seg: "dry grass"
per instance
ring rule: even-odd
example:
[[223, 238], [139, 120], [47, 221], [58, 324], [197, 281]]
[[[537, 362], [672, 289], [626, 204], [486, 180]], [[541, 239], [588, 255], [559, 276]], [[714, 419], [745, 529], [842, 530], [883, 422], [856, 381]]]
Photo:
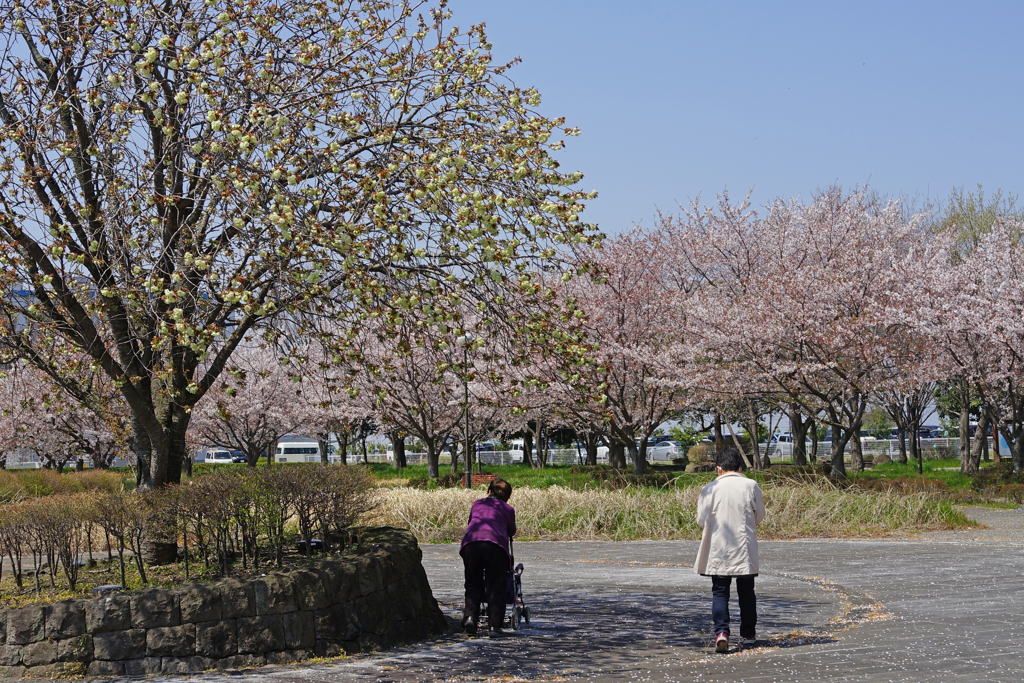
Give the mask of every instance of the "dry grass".
[[[543, 489], [517, 488], [510, 503], [516, 508], [519, 540], [582, 540], [697, 539], [700, 531], [694, 522], [699, 488], [668, 490], [628, 489], [620, 491], [588, 490], [579, 491], [556, 486]], [[768, 516], [759, 528], [760, 539], [880, 535], [924, 529], [946, 529], [974, 524], [948, 504], [926, 493], [906, 495], [893, 492], [870, 492], [836, 489], [826, 486], [768, 486], [764, 490]], [[378, 491], [380, 505], [366, 522], [409, 528], [421, 542], [455, 542], [462, 538], [471, 503], [484, 495], [483, 490], [443, 489], [431, 491], [412, 489], [393, 489]]]
[[49, 469], [28, 469], [24, 470], [8, 470], [0, 471], [0, 504], [16, 502], [44, 496], [80, 493], [93, 491], [110, 492], [122, 490], [127, 482], [125, 474], [113, 471], [89, 470], [82, 472], [71, 471], [62, 473]]

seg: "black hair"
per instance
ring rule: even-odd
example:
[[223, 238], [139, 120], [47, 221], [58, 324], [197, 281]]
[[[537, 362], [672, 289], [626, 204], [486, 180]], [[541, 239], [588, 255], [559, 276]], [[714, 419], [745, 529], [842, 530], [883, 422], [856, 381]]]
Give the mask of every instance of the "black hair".
[[726, 471], [742, 471], [745, 466], [741, 455], [737, 448], [730, 446], [717, 451], [715, 461], [716, 465]]
[[489, 484], [488, 493], [505, 502], [508, 502], [512, 492], [512, 486], [506, 481], [500, 478], [494, 480]]

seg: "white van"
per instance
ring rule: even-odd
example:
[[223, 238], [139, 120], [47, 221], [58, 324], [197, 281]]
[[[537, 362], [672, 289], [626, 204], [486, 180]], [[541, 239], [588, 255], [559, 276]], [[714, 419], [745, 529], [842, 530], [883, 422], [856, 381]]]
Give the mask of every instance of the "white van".
[[314, 441], [290, 441], [286, 442], [280, 442], [277, 446], [275, 453], [275, 462], [285, 463], [320, 462], [320, 450], [318, 442]]
[[517, 439], [510, 442], [510, 462], [515, 464], [518, 463], [520, 464], [524, 462], [524, 439]]
[[223, 449], [207, 449], [203, 460], [197, 460], [197, 462], [204, 462], [208, 464], [232, 464], [234, 456], [232, 455], [231, 451]]

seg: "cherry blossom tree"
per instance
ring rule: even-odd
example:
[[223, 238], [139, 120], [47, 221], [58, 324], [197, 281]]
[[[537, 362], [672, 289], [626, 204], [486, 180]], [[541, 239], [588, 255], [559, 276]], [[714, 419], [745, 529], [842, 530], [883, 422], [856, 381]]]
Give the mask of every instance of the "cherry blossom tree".
[[968, 365], [985, 408], [980, 413], [974, 450], [965, 469], [976, 472], [980, 454], [980, 445], [986, 439], [989, 414], [994, 415], [1000, 430], [1010, 447], [1014, 472], [1024, 470], [1024, 272], [1022, 268], [1024, 224], [1013, 222], [1000, 222], [987, 234], [981, 237], [977, 248], [962, 265], [974, 287], [962, 289], [960, 310], [965, 326], [972, 328], [981, 339], [971, 346]]
[[27, 409], [23, 399], [24, 390], [22, 374], [25, 370], [20, 362], [11, 362], [0, 368], [0, 469], [6, 467], [8, 459], [18, 448], [18, 436], [22, 423], [22, 413]]
[[877, 202], [862, 192], [847, 193], [830, 189], [808, 205], [777, 201], [762, 219], [744, 202], [733, 206], [724, 195], [717, 210], [693, 204], [680, 219], [666, 218], [662, 223], [678, 256], [680, 301], [687, 314], [686, 336], [676, 354], [696, 371], [704, 370], [703, 386], [736, 395], [774, 394], [777, 402], [800, 406], [809, 415], [821, 413], [832, 428], [832, 469], [837, 476], [845, 473], [844, 451], [848, 443], [853, 442], [852, 468], [860, 469], [859, 429], [870, 393], [888, 372], [885, 361], [905, 353], [893, 339], [892, 298], [899, 295], [907, 263], [919, 258], [920, 219], [907, 220], [896, 203]]
[[[76, 458], [88, 457], [93, 467], [108, 468], [115, 457], [127, 452], [128, 416], [116, 390], [104, 376], [89, 373], [87, 368], [79, 368], [81, 379], [77, 386], [85, 392], [93, 408], [87, 408], [79, 401], [65, 393], [36, 368], [21, 361], [14, 361], [6, 366], [0, 379], [3, 395], [0, 411], [0, 423], [6, 451], [3, 457], [18, 449], [33, 451], [45, 466], [60, 469]], [[74, 358], [66, 358], [67, 363], [74, 363]]]
[[591, 346], [588, 362], [581, 362], [572, 355], [565, 356], [566, 364], [561, 371], [561, 392], [566, 395], [563, 412], [573, 412], [577, 422], [584, 421], [603, 434], [608, 443], [628, 451], [636, 474], [643, 474], [647, 470], [646, 441], [670, 416], [683, 408], [687, 394], [684, 384], [677, 381], [682, 371], [669, 357], [686, 320], [675, 303], [675, 289], [667, 278], [669, 253], [659, 236], [647, 234], [636, 228], [616, 238], [605, 240], [599, 250], [583, 252], [579, 258], [595, 265], [596, 278], [574, 278], [561, 288], [566, 313], [584, 320], [585, 341]]
[[304, 383], [292, 375], [284, 364], [277, 349], [265, 344], [241, 346], [237, 349], [220, 381], [194, 406], [189, 428], [197, 433], [192, 437], [206, 445], [241, 451], [245, 455], [248, 466], [254, 467], [261, 456], [270, 455], [280, 437], [306, 426], [310, 421], [304, 396]]
[[271, 0], [243, 4], [223, 0], [0, 0], [0, 292], [0, 341], [65, 385], [76, 381], [39, 349], [40, 340], [60, 339], [82, 351], [117, 387], [130, 411], [141, 486], [158, 486], [179, 480], [191, 410], [217, 382], [239, 344], [266, 322], [327, 306], [347, 312], [349, 324], [387, 307], [387, 323], [400, 328], [401, 310], [412, 306], [450, 324], [457, 309], [445, 297], [460, 297], [485, 306], [533, 279], [526, 271], [553, 254], [552, 243], [594, 240], [595, 233], [577, 218], [587, 195], [572, 188], [581, 175], [560, 173], [551, 155], [574, 130], [534, 112], [540, 95], [507, 81], [507, 66], [493, 66], [483, 26], [452, 30], [446, 3]]
[[462, 403], [463, 388], [457, 371], [461, 355], [452, 339], [432, 341], [417, 334], [414, 324], [403, 328], [395, 338], [387, 335], [382, 327], [366, 325], [360, 335], [358, 363], [348, 366], [350, 391], [352, 398], [358, 398], [366, 411], [375, 413], [383, 422], [418, 438], [426, 448], [429, 477], [439, 476], [438, 457], [444, 445], [458, 428], [463, 416]]

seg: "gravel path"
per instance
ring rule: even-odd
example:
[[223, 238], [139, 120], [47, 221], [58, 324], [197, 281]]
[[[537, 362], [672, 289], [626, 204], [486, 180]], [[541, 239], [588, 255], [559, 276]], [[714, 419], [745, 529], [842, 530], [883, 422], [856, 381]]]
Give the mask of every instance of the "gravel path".
[[[987, 527], [963, 532], [931, 532], [884, 540], [810, 540], [762, 542], [763, 573], [758, 579], [760, 647], [719, 656], [709, 652], [710, 581], [691, 572], [696, 542], [564, 543], [524, 543], [517, 545], [517, 559], [525, 564], [524, 593], [536, 616], [530, 627], [497, 641], [454, 634], [416, 646], [329, 664], [271, 668], [239, 674], [199, 676], [203, 681], [373, 681], [377, 683], [452, 681], [681, 681], [724, 680], [761, 682], [818, 681], [1019, 681], [1024, 679], [1024, 577], [1024, 510], [969, 509], [967, 513]], [[461, 603], [461, 565], [455, 545], [424, 545], [424, 563], [439, 603], [454, 617]]]

